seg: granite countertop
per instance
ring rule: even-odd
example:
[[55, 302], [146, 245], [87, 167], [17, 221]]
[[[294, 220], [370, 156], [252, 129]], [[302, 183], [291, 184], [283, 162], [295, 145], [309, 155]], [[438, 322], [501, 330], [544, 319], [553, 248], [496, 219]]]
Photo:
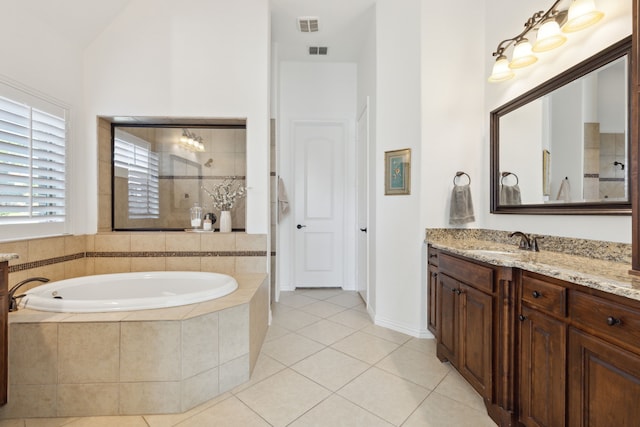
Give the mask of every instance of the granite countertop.
[[0, 253], [0, 262], [4, 262], [9, 261], [13, 259], [17, 259], [19, 257], [17, 253]]
[[435, 248], [498, 266], [513, 267], [541, 274], [602, 291], [640, 301], [640, 276], [629, 275], [630, 264], [605, 260], [583, 256], [571, 255], [559, 252], [541, 250], [540, 252], [535, 252], [518, 249], [514, 243], [510, 245], [486, 240], [470, 239], [428, 238], [427, 242]]

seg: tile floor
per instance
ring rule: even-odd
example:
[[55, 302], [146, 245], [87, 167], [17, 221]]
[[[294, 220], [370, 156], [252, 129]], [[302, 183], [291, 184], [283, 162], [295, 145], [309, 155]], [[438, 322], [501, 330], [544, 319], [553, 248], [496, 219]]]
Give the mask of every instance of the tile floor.
[[0, 427], [173, 427], [208, 427], [212, 426], [237, 427], [287, 426], [296, 427], [327, 426], [363, 427], [394, 426], [418, 427], [495, 426], [486, 413], [482, 400], [454, 369], [436, 360], [434, 340], [417, 339], [372, 324], [358, 294], [330, 288], [281, 293], [281, 301], [273, 307], [273, 323], [269, 330], [254, 372], [250, 381], [183, 414], [110, 417], [92, 417], [10, 420], [0, 421]]

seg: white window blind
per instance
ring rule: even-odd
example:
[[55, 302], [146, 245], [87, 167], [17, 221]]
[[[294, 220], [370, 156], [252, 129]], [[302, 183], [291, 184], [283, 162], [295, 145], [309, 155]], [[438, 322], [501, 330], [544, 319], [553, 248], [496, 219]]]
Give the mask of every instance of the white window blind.
[[[37, 108], [27, 103], [0, 96], [0, 224], [11, 224], [53, 222], [64, 222], [66, 213], [66, 188], [65, 184], [66, 170], [65, 164], [66, 126], [65, 110], [54, 106], [50, 108]], [[34, 103], [43, 104], [43, 100], [38, 100]]]
[[148, 142], [117, 129], [114, 136], [114, 167], [126, 170], [128, 182], [128, 214], [130, 219], [144, 219], [159, 218], [159, 155], [151, 150]]

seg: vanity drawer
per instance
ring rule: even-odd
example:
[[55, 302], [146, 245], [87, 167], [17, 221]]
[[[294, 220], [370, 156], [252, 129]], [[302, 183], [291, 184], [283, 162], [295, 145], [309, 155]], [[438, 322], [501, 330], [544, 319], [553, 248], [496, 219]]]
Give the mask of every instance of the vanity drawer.
[[428, 253], [427, 257], [428, 259], [428, 263], [435, 266], [438, 266], [438, 250], [430, 246], [428, 248]]
[[439, 253], [439, 267], [440, 273], [443, 273], [460, 281], [468, 284], [478, 289], [489, 293], [493, 293], [493, 270], [492, 268], [476, 264], [470, 261], [448, 255], [449, 254]]
[[605, 339], [618, 341], [624, 346], [632, 345], [637, 348], [640, 344], [640, 311], [602, 298], [577, 291], [572, 291], [570, 295], [569, 310], [572, 323], [576, 326], [601, 337]]
[[522, 281], [522, 301], [531, 307], [557, 316], [566, 317], [566, 300], [567, 291], [565, 287], [551, 283], [548, 281], [539, 279], [525, 274]]

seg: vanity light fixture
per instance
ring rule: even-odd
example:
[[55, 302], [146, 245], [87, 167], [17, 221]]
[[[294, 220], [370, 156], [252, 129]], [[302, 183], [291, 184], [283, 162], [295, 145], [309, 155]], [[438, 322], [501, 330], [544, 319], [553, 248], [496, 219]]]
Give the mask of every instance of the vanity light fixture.
[[600, 21], [604, 15], [604, 13], [596, 9], [595, 2], [594, 0], [573, 0], [568, 12], [568, 16], [566, 24], [563, 26], [562, 31], [568, 33], [578, 31], [588, 27]]
[[553, 18], [550, 18], [543, 22], [538, 31], [536, 41], [532, 49], [535, 52], [545, 52], [557, 48], [566, 42], [567, 38], [561, 31], [560, 26], [557, 20]]
[[[499, 82], [512, 78], [516, 74], [511, 70], [525, 67], [537, 62], [538, 58], [534, 53], [545, 52], [558, 47], [565, 43], [567, 38], [563, 33], [569, 33], [581, 30], [595, 24], [605, 15], [596, 9], [595, 0], [572, 0], [568, 6], [559, 7], [562, 2], [567, 3], [567, 0], [556, 0], [547, 11], [539, 11], [535, 13], [525, 22], [523, 31], [514, 37], [501, 41], [492, 55], [497, 58], [488, 81], [493, 82]], [[537, 30], [536, 42], [532, 46], [527, 36]], [[506, 52], [513, 45], [512, 60], [508, 60]]]
[[179, 140], [180, 145], [190, 151], [199, 152], [203, 152], [205, 148], [204, 147], [204, 142], [202, 138], [194, 133], [189, 131], [188, 129], [183, 129], [183, 132]]
[[508, 80], [514, 77], [516, 75], [509, 66], [509, 62], [506, 56], [500, 55], [497, 59], [493, 67], [492, 75], [488, 78], [490, 82], [498, 82]]
[[535, 63], [538, 59], [532, 52], [532, 46], [528, 39], [524, 38], [515, 43], [511, 62], [509, 63], [509, 67], [513, 69], [518, 68], [522, 68]]

